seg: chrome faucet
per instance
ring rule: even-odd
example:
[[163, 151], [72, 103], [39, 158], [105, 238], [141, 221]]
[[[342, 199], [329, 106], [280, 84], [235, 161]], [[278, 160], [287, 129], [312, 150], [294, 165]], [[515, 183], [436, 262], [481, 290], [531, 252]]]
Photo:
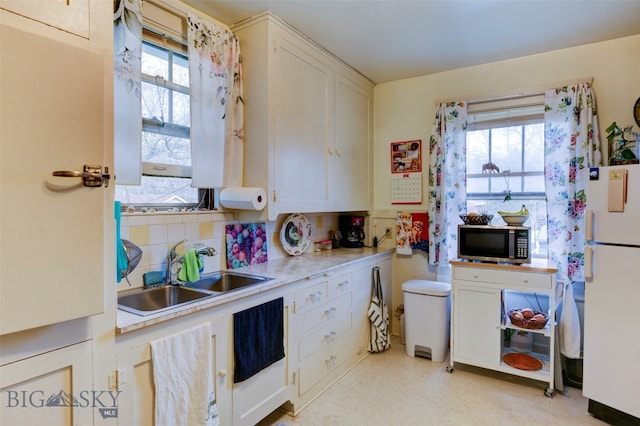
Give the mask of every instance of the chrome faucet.
[[[179, 242], [169, 251], [166, 262], [167, 262], [166, 278], [168, 284], [175, 284], [177, 283], [172, 272], [173, 266], [177, 259], [177, 249], [181, 244], [185, 244], [188, 240], [184, 240]], [[197, 247], [196, 250], [196, 255], [214, 256], [218, 253], [214, 248], [210, 247]]]
[[167, 263], [166, 268], [166, 276], [167, 284], [171, 284], [175, 281], [172, 278], [172, 267], [177, 257], [177, 248], [182, 244], [184, 244], [188, 241], [185, 239], [175, 244], [169, 252], [167, 256], [166, 263]]
[[213, 256], [217, 254], [216, 250], [214, 248], [210, 247], [201, 247], [196, 249], [196, 254], [199, 255]]

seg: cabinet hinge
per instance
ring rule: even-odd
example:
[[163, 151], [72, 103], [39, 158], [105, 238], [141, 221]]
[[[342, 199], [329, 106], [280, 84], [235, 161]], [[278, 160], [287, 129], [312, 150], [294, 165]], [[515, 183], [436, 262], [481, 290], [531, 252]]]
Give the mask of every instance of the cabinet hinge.
[[295, 315], [296, 311], [296, 301], [293, 301], [292, 304], [292, 311]]
[[273, 190], [272, 193], [272, 201], [275, 202], [276, 200], [276, 190]]
[[297, 373], [295, 372], [293, 372], [292, 377], [292, 384], [295, 385], [296, 383]]
[[109, 375], [109, 386], [110, 390], [119, 390], [121, 386], [125, 385], [127, 381], [126, 370], [124, 369], [119, 369], [112, 371]]

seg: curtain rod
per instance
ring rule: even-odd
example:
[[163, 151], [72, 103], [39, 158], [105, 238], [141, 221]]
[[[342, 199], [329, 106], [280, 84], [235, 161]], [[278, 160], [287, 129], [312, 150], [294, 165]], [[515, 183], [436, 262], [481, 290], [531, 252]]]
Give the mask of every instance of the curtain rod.
[[[546, 89], [542, 89], [538, 88], [520, 91], [517, 93], [498, 97], [474, 99], [466, 101], [469, 104], [477, 104], [494, 102], [505, 101], [522, 98], [532, 97], [544, 95], [546, 90], [570, 85], [586, 83], [593, 84], [593, 77], [584, 77], [584, 78], [561, 82], [552, 83], [548, 84]], [[443, 102], [453, 102], [456, 100], [446, 99], [439, 99], [434, 102], [436, 106]]]

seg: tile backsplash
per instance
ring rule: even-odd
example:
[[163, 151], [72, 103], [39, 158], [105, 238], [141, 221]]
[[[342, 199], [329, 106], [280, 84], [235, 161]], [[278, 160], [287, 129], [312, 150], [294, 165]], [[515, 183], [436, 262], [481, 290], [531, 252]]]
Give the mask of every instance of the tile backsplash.
[[[226, 269], [226, 225], [241, 222], [235, 220], [233, 212], [214, 212], [174, 213], [123, 213], [121, 219], [121, 238], [129, 240], [139, 246], [143, 253], [139, 264], [129, 277], [130, 286], [124, 278], [119, 285], [117, 290], [125, 290], [143, 285], [143, 274], [152, 271], [166, 271], [166, 255], [172, 247], [183, 240], [187, 240], [185, 244], [178, 247], [177, 254], [182, 255], [185, 250], [200, 245], [212, 247], [218, 252], [214, 257], [203, 256], [204, 273]], [[328, 239], [332, 231], [337, 229], [338, 217], [336, 213], [306, 214], [312, 226], [312, 241]], [[288, 215], [282, 215], [276, 221], [266, 222], [268, 238], [268, 257], [271, 261], [288, 255], [283, 249], [280, 240], [280, 228]]]

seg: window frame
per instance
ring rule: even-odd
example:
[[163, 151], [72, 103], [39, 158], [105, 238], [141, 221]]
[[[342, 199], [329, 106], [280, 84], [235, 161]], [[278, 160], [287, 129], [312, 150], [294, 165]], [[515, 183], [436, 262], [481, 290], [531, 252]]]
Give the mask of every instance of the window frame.
[[[468, 113], [467, 133], [479, 130], [490, 130], [488, 137], [487, 155], [488, 161], [492, 163], [492, 137], [491, 130], [500, 128], [520, 126], [520, 149], [522, 171], [504, 173], [466, 173], [466, 185], [468, 189], [469, 179], [489, 179], [486, 187], [490, 191], [492, 179], [501, 178], [508, 176], [511, 180], [509, 186], [511, 200], [516, 202], [521, 201], [541, 201], [545, 204], [532, 203], [536, 207], [545, 206], [545, 219], [549, 218], [546, 212], [546, 191], [524, 191], [524, 178], [528, 176], [544, 176], [544, 157], [541, 170], [526, 171], [526, 149], [527, 135], [525, 131], [525, 126], [534, 124], [543, 126], [544, 135], [544, 101], [532, 104], [528, 103], [522, 106], [512, 105], [494, 107], [483, 105], [483, 109]], [[536, 221], [527, 225], [532, 229], [531, 254], [533, 258], [547, 256], [548, 250], [546, 227], [538, 220], [540, 216], [534, 214], [529, 222]], [[504, 200], [506, 195], [505, 191], [498, 192], [469, 192], [465, 191], [466, 200], [465, 202], [467, 209], [474, 210], [470, 205], [480, 208], [483, 203], [489, 206], [495, 206], [496, 201]], [[518, 179], [518, 188], [513, 188], [514, 178]], [[507, 207], [502, 210], [511, 211]], [[501, 222], [499, 215], [497, 220]]]

